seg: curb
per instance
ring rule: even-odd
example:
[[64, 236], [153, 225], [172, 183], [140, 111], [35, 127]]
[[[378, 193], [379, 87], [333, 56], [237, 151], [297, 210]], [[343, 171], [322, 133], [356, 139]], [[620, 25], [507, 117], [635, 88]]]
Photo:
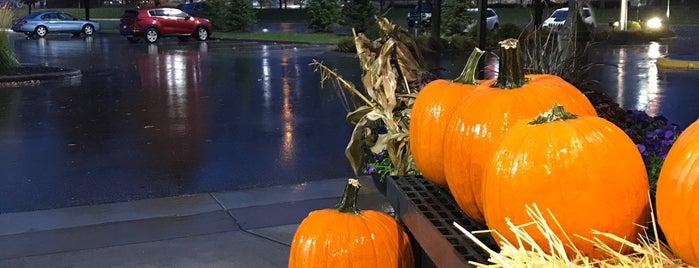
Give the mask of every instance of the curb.
[[82, 75], [81, 71], [76, 69], [70, 69], [56, 68], [56, 71], [45, 72], [39, 73], [19, 75], [0, 75], [0, 82], [17, 82], [33, 80], [42, 80], [58, 78], [63, 77], [73, 77]]
[[656, 62], [656, 66], [660, 68], [673, 69], [699, 69], [699, 61], [680, 60], [664, 58], [658, 58]]

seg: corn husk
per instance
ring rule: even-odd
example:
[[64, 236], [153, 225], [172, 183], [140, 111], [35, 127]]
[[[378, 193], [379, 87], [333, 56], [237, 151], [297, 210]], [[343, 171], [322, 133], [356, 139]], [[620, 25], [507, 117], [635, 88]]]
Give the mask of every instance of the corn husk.
[[[554, 228], [561, 228], [553, 215], [548, 211], [554, 222], [554, 226], [549, 225], [544, 219], [543, 214], [535, 204], [527, 207], [527, 212], [532, 219], [530, 223], [516, 226], [510, 220], [506, 219], [510, 231], [516, 234], [517, 245], [507, 241], [495, 230], [479, 231], [473, 233], [491, 232], [500, 246], [500, 251], [496, 252], [477, 239], [472, 233], [462, 227], [454, 221], [454, 226], [475, 243], [489, 253], [489, 264], [470, 262], [474, 267], [578, 267], [582, 268], [603, 267], [691, 267], [681, 261], [678, 257], [674, 256], [668, 246], [660, 242], [657, 236], [652, 241], [646, 233], [637, 242], [631, 242], [612, 234], [591, 230], [596, 237], [607, 237], [619, 242], [623, 245], [632, 249], [632, 253], [623, 254], [617, 249], [611, 248], [597, 239], [587, 240], [605, 252], [610, 257], [603, 259], [592, 259], [585, 256], [570, 243], [569, 237], [557, 237], [554, 232]], [[537, 230], [547, 237], [549, 245], [537, 245], [529, 233], [525, 232], [525, 226], [535, 225]], [[541, 247], [548, 247], [548, 252]]]

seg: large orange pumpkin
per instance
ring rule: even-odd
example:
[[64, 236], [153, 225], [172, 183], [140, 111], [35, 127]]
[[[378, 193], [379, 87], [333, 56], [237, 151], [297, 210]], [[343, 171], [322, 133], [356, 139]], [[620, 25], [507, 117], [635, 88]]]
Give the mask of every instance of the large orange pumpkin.
[[581, 115], [597, 115], [592, 104], [578, 89], [558, 76], [543, 74], [525, 76], [521, 64], [520, 53], [516, 38], [501, 41], [500, 74], [496, 80], [489, 80], [482, 83], [473, 92], [463, 99], [453, 111], [444, 135], [444, 170], [448, 186], [460, 208], [469, 216], [476, 221], [484, 223], [482, 211], [481, 183], [482, 169], [489, 159], [490, 150], [512, 125], [520, 119], [534, 117], [548, 110], [555, 103], [560, 103], [572, 112]]
[[451, 112], [462, 98], [473, 91], [477, 84], [474, 75], [479, 60], [484, 52], [477, 48], [471, 54], [463, 71], [459, 77], [453, 80], [437, 79], [424, 86], [418, 94], [412, 108], [409, 134], [411, 154], [418, 169], [425, 178], [442, 187], [446, 187], [447, 183], [444, 174], [443, 151], [443, 137]]
[[[525, 205], [536, 204], [543, 213], [549, 225], [556, 226], [548, 211], [555, 217], [566, 234], [556, 227], [550, 228], [567, 244], [565, 237], [569, 237], [574, 245], [581, 253], [594, 258], [604, 257], [603, 252], [594, 248], [592, 243], [575, 235], [593, 239], [592, 229], [612, 234], [635, 242], [647, 221], [649, 204], [647, 174], [641, 154], [634, 143], [624, 131], [605, 119], [595, 116], [577, 116], [567, 112], [562, 106], [556, 105], [552, 110], [534, 120], [522, 120], [512, 126], [493, 151], [492, 160], [485, 166], [483, 182], [483, 195], [485, 219], [489, 228], [497, 231], [513, 244], [517, 244], [516, 235], [510, 231], [505, 219], [510, 219], [515, 226], [533, 221], [526, 211]], [[549, 240], [533, 226], [525, 228], [541, 248], [548, 249]], [[597, 236], [601, 241], [614, 249], [619, 249], [621, 244], [607, 237]]]
[[679, 135], [664, 160], [659, 176], [656, 193], [657, 220], [672, 251], [685, 262], [694, 266], [699, 266], [699, 231], [695, 230], [699, 224], [699, 208], [696, 207], [699, 201], [699, 121], [695, 121]]
[[414, 261], [409, 239], [407, 235], [399, 224], [390, 216], [382, 212], [370, 210], [360, 210], [355, 206], [360, 185], [357, 179], [349, 179], [341, 199], [335, 207], [327, 209], [313, 211], [299, 224], [292, 241], [289, 259], [289, 267], [331, 267], [335, 268], [350, 267], [413, 267]]

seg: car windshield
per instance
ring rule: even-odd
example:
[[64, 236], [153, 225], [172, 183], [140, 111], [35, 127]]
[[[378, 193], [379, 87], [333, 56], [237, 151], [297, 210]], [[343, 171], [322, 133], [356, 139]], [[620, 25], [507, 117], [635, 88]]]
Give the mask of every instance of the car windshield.
[[488, 17], [492, 17], [496, 16], [495, 12], [493, 10], [489, 9], [486, 10], [487, 16]]
[[568, 12], [567, 10], [556, 10], [550, 17], [555, 19], [558, 20], [564, 20], [567, 18]]
[[[431, 8], [430, 5], [425, 2], [423, 2], [422, 5], [422, 11], [423, 13], [427, 13], [431, 12]], [[419, 12], [419, 6], [415, 6], [412, 11], [412, 12], [416, 13]]]

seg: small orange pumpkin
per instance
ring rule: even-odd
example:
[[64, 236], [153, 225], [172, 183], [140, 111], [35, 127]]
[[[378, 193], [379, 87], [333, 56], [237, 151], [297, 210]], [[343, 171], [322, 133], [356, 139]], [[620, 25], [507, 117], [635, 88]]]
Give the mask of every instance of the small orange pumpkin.
[[[576, 235], [590, 239], [594, 238], [591, 229], [612, 234], [635, 242], [647, 221], [649, 204], [647, 174], [641, 154], [634, 143], [624, 131], [605, 119], [595, 116], [576, 116], [566, 111], [562, 106], [556, 105], [552, 110], [533, 120], [522, 120], [512, 126], [493, 152], [492, 159], [484, 168], [483, 195], [485, 219], [489, 228], [497, 231], [509, 242], [517, 244], [516, 235], [510, 231], [505, 219], [509, 218], [515, 227], [532, 221], [524, 206], [535, 204], [541, 209], [548, 224], [556, 226], [547, 209], [556, 218], [561, 228], [553, 227], [553, 232], [567, 244], [566, 237], [570, 238], [575, 247], [582, 253], [593, 258], [601, 258], [605, 256], [602, 251], [593, 247], [593, 243], [582, 239]], [[533, 226], [527, 226], [526, 230], [541, 248], [548, 249], [549, 240]], [[599, 240], [614, 249], [621, 249], [621, 244], [605, 236], [596, 236]]]
[[452, 113], [444, 135], [444, 170], [448, 186], [460, 208], [472, 219], [481, 223], [485, 222], [482, 212], [481, 181], [483, 167], [488, 162], [490, 151], [513, 124], [523, 118], [531, 118], [550, 109], [552, 103], [560, 103], [572, 112], [581, 115], [597, 115], [593, 106], [587, 98], [574, 86], [557, 76], [546, 74], [524, 75], [517, 39], [508, 39], [501, 42], [500, 75], [496, 80], [485, 81], [459, 103]]
[[699, 199], [699, 120], [693, 123], [681, 133], [673, 144], [664, 160], [659, 176], [656, 193], [657, 220], [672, 251], [685, 262], [693, 266], [699, 266], [699, 233], [696, 229], [699, 222], [699, 214], [696, 206]]
[[360, 185], [357, 179], [349, 179], [340, 201], [332, 208], [313, 211], [301, 222], [294, 235], [291, 246], [289, 258], [289, 267], [331, 267], [335, 268], [350, 267], [413, 267], [414, 261], [409, 239], [407, 235], [399, 224], [390, 216], [382, 212], [370, 210], [360, 210], [355, 206]]
[[484, 52], [476, 47], [471, 54], [460, 76], [453, 80], [437, 79], [424, 86], [418, 94], [412, 108], [409, 134], [410, 140], [410, 148], [415, 164], [424, 177], [439, 186], [446, 187], [447, 183], [444, 173], [443, 152], [443, 142], [444, 134], [451, 112], [462, 98], [473, 91], [477, 84], [474, 75], [479, 60]]

